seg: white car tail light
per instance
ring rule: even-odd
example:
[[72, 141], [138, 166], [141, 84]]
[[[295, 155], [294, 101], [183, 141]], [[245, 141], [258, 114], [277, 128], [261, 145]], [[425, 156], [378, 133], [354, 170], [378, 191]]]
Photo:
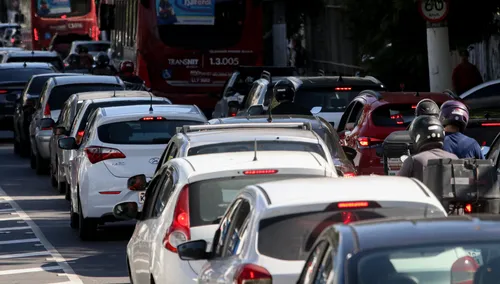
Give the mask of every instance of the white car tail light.
[[272, 277], [270, 273], [264, 268], [260, 266], [252, 264], [245, 264], [238, 268], [235, 274], [233, 284], [272, 284]]
[[91, 146], [84, 149], [90, 162], [93, 164], [106, 160], [113, 159], [117, 159], [126, 158], [126, 157], [120, 150], [112, 148], [95, 146]]
[[187, 185], [182, 189], [178, 198], [176, 206], [174, 212], [174, 217], [171, 226], [169, 227], [163, 240], [163, 244], [166, 249], [172, 252], [176, 253], [178, 245], [187, 241], [190, 240], [190, 227], [189, 204], [189, 186]]

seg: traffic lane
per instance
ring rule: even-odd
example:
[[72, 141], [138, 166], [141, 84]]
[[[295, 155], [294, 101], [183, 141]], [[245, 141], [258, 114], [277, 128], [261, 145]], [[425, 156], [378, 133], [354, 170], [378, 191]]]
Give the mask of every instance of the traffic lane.
[[133, 226], [128, 225], [114, 224], [105, 227], [99, 231], [96, 240], [91, 242], [82, 242], [79, 238], [76, 231], [69, 227], [69, 203], [51, 187], [48, 176], [38, 176], [30, 169], [28, 160], [20, 158], [13, 154], [13, 146], [2, 144], [0, 148], [0, 186], [7, 195], [14, 200], [33, 221], [50, 243], [67, 262], [84, 283], [129, 283], [125, 259], [126, 255], [126, 245], [133, 231]]

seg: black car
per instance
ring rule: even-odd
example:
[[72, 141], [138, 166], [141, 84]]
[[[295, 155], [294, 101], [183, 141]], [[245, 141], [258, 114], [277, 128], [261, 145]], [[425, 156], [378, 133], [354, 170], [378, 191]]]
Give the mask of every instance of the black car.
[[28, 157], [30, 148], [29, 129], [29, 125], [35, 109], [36, 100], [38, 99], [44, 85], [48, 79], [55, 77], [80, 75], [81, 74], [67, 73], [53, 73], [51, 72], [43, 74], [33, 75], [26, 85], [19, 100], [17, 100], [13, 119], [14, 143], [14, 151], [24, 157]]
[[346, 225], [334, 225], [325, 229], [316, 241], [311, 250], [297, 284], [318, 283], [368, 284], [375, 283], [408, 283], [412, 284], [425, 283], [498, 283], [500, 276], [500, 218], [496, 215], [461, 216], [415, 219], [383, 219], [350, 223]]
[[15, 110], [16, 102], [20, 100], [22, 92], [26, 84], [30, 79], [34, 75], [48, 73], [53, 73], [58, 71], [51, 65], [46, 63], [4, 63], [0, 65], [0, 128], [4, 130], [11, 130], [13, 127], [13, 118]]
[[[342, 147], [340, 144], [339, 138], [336, 132], [330, 124], [324, 119], [320, 117], [296, 115], [291, 116], [289, 115], [273, 115], [271, 122], [275, 122], [279, 123], [288, 122], [294, 123], [299, 122], [307, 122], [311, 124], [313, 130], [321, 137], [322, 137], [329, 149], [336, 167], [338, 176], [351, 177], [356, 175], [356, 171], [352, 162], [356, 155], [355, 150], [347, 147]], [[263, 123], [268, 122], [269, 116], [250, 116], [246, 117], [238, 117], [213, 119], [209, 121], [209, 124], [227, 124], [250, 123]]]
[[57, 70], [62, 71], [64, 70], [64, 66], [62, 60], [56, 52], [42, 51], [28, 51], [10, 51], [5, 55], [3, 59], [3, 63], [22, 62], [32, 62], [49, 63], [53, 65]]

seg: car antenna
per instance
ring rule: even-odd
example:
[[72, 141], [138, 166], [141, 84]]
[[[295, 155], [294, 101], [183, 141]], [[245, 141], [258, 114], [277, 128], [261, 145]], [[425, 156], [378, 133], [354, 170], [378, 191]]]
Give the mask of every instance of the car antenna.
[[151, 94], [150, 97], [150, 105], [149, 112], [153, 112], [153, 106], [152, 108], [153, 102], [153, 98]]
[[258, 160], [257, 157], [257, 141], [255, 138], [254, 143], [254, 157], [253, 161], [257, 161]]
[[271, 123], [273, 119], [272, 116], [272, 110], [271, 112], [272, 106], [272, 100], [271, 103], [269, 106], [268, 111], [268, 115], [267, 122]]

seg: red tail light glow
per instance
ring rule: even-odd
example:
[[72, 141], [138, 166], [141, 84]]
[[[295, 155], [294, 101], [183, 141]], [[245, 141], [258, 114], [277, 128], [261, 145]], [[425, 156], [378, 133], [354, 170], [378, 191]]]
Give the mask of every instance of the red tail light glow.
[[493, 127], [500, 126], [500, 122], [496, 122], [494, 123], [481, 123], [481, 126], [488, 127]]
[[80, 144], [81, 140], [82, 139], [84, 135], [84, 131], [82, 130], [83, 131], [78, 131], [76, 136], [75, 139], [77, 144]]
[[412, 109], [416, 109], [417, 107], [417, 105], [412, 105]]
[[0, 94], [5, 94], [9, 91], [6, 90], [0, 90]]
[[51, 114], [51, 110], [49, 104], [47, 103], [45, 107], [43, 115], [45, 116], [49, 116], [50, 118]]
[[14, 40], [16, 39], [12, 38], [10, 39], [11, 43], [14, 43], [16, 41]]
[[117, 149], [97, 146], [91, 146], [84, 149], [90, 162], [93, 164], [106, 160], [113, 159], [117, 159], [126, 158], [126, 157], [121, 151]]
[[172, 252], [177, 253], [177, 246], [182, 243], [190, 240], [190, 227], [189, 204], [189, 186], [187, 185], [182, 189], [177, 201], [177, 203], [174, 212], [174, 217], [172, 223], [168, 229], [163, 240], [163, 244], [166, 249]]
[[350, 91], [353, 89], [350, 87], [337, 87], [336, 86], [335, 91]]
[[341, 214], [343, 222], [343, 224], [348, 224], [354, 222], [358, 220], [357, 216], [354, 213], [350, 212], [342, 212]]
[[486, 146], [487, 145], [486, 141], [483, 141], [482, 144], [482, 146]]
[[338, 203], [337, 207], [341, 209], [358, 208], [365, 208], [369, 206], [369, 203], [366, 201], [358, 201], [354, 202], [342, 202]]
[[66, 19], [67, 17], [67, 15], [61, 15], [61, 19]]
[[106, 195], [116, 195], [121, 193], [121, 191], [103, 191], [98, 193], [101, 193], [99, 194]]
[[143, 121], [156, 121], [165, 120], [165, 118], [163, 117], [157, 116], [159, 117], [144, 117], [139, 120]]
[[384, 140], [383, 139], [379, 139], [370, 137], [359, 137], [358, 140], [359, 145], [362, 147], [368, 147], [383, 143]]
[[35, 41], [39, 41], [39, 36], [38, 31], [35, 27], [33, 30], [34, 39]]
[[450, 284], [474, 284], [474, 275], [478, 268], [479, 268], [479, 264], [477, 262], [473, 257], [469, 256], [465, 256], [456, 260], [453, 264], [451, 270], [451, 279]]
[[238, 109], [234, 107], [230, 107], [228, 111], [228, 117], [235, 117], [237, 115]]
[[343, 177], [347, 178], [351, 178], [356, 176], [357, 175], [353, 172], [345, 172], [343, 175]]
[[243, 172], [243, 174], [248, 175], [259, 175], [274, 174], [278, 173], [278, 170], [270, 169], [265, 169], [261, 170], [248, 170]]
[[465, 213], [472, 213], [473, 206], [471, 205], [473, 204], [466, 204], [464, 208]]
[[238, 268], [235, 274], [233, 282], [237, 284], [272, 284], [272, 277], [268, 270], [260, 266], [252, 264], [245, 264]]

